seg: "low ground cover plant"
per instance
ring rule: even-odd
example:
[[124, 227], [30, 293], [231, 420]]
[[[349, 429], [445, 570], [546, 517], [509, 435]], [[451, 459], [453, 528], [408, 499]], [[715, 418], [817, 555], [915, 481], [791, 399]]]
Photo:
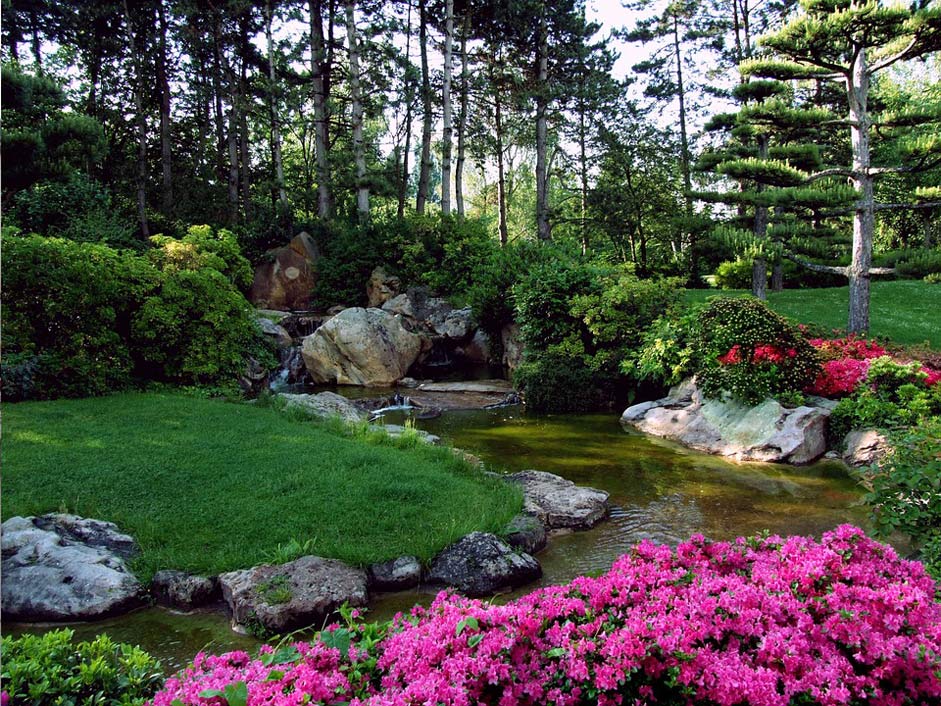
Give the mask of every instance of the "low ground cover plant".
[[634, 703], [787, 706], [795, 704], [901, 706], [936, 702], [941, 696], [941, 604], [934, 602], [935, 585], [920, 563], [901, 560], [892, 549], [869, 538], [859, 529], [843, 525], [817, 541], [805, 537], [739, 539], [733, 542], [710, 542], [697, 535], [674, 550], [644, 541], [616, 562], [608, 574], [539, 590], [507, 605], [492, 605], [443, 592], [429, 608], [418, 607], [385, 626], [349, 625], [328, 630], [312, 643], [265, 650], [256, 659], [241, 651], [219, 656], [198, 655], [192, 666], [171, 679], [154, 700], [154, 706], [202, 706], [229, 692], [242, 704], [349, 703], [376, 706], [432, 703], [445, 705], [602, 704]]
[[138, 647], [129, 644], [113, 642], [107, 635], [100, 635], [93, 641], [73, 642], [74, 632], [68, 629], [50, 631], [41, 636], [26, 634], [16, 638], [7, 636], [2, 639], [2, 670], [0, 674], [3, 705], [24, 706], [28, 704], [48, 704], [54, 706], [140, 706], [153, 696], [164, 683], [164, 676], [159, 662]]

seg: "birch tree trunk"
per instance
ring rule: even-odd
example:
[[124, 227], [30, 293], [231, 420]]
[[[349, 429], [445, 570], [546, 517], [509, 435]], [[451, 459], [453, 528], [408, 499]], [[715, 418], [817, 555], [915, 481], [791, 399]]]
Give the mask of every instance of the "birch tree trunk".
[[547, 120], [548, 98], [548, 38], [545, 2], [540, 11], [538, 34], [538, 42], [536, 58], [537, 64], [536, 123], [536, 210], [537, 232], [540, 241], [547, 241], [551, 239], [548, 212]]
[[288, 205], [287, 196], [285, 187], [278, 101], [278, 94], [274, 55], [274, 47], [272, 27], [273, 21], [273, 9], [271, 0], [267, 0], [265, 7], [265, 30], [268, 59], [268, 87], [269, 109], [271, 129], [271, 148], [278, 202], [283, 213], [287, 213]]
[[147, 207], [146, 190], [147, 164], [147, 138], [146, 118], [143, 107], [142, 90], [142, 70], [140, 56], [134, 34], [128, 0], [124, 0], [123, 5], [129, 50], [130, 50], [134, 76], [133, 85], [133, 98], [136, 114], [137, 156], [136, 195], [138, 218], [143, 238], [149, 238], [149, 225], [146, 211]]
[[432, 109], [430, 79], [427, 48], [427, 0], [419, 0], [419, 38], [421, 61], [422, 83], [421, 87], [423, 114], [421, 156], [416, 203], [416, 211], [420, 214], [424, 214], [429, 191], [431, 162], [430, 154], [432, 125]]
[[357, 186], [356, 193], [357, 211], [361, 220], [369, 219], [369, 189], [366, 179], [366, 166], [363, 135], [363, 108], [360, 84], [359, 69], [359, 51], [355, 20], [354, 4], [356, 0], [347, 0], [345, 4], [347, 37], [349, 57], [349, 80], [351, 97], [352, 133], [354, 159], [356, 170]]
[[443, 88], [442, 90], [443, 120], [442, 171], [441, 194], [442, 194], [441, 209], [443, 214], [449, 215], [451, 211], [451, 159], [452, 147], [451, 100], [451, 85], [454, 21], [454, 0], [446, 0]]
[[318, 216], [322, 219], [329, 219], [333, 212], [333, 199], [331, 185], [331, 175], [329, 163], [329, 149], [327, 71], [328, 71], [323, 24], [323, 9], [322, 0], [309, 0], [309, 12], [311, 59], [312, 98], [314, 115], [315, 153], [315, 168], [318, 187]]

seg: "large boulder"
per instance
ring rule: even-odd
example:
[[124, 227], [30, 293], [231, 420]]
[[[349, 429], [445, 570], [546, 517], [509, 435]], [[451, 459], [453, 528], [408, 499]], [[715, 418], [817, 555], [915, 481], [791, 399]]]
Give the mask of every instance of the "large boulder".
[[431, 296], [424, 288], [411, 288], [406, 292], [386, 301], [382, 306], [383, 310], [401, 316], [412, 331], [431, 340], [442, 339], [450, 341], [468, 341], [475, 331], [470, 308], [455, 309], [445, 298]]
[[377, 267], [371, 274], [366, 286], [366, 291], [369, 307], [381, 307], [389, 300], [399, 295], [402, 286], [401, 281], [398, 277], [388, 274], [382, 267]]
[[142, 586], [126, 566], [125, 560], [137, 552], [136, 544], [130, 536], [119, 532], [115, 524], [69, 515], [48, 515], [40, 517], [11, 517], [0, 526], [2, 538], [2, 610], [4, 619], [28, 622], [90, 620], [123, 613], [141, 604], [144, 591]]
[[503, 351], [503, 356], [502, 360], [503, 366], [512, 372], [518, 368], [522, 361], [524, 351], [522, 338], [518, 324], [512, 323], [504, 326], [501, 331], [501, 335]]
[[521, 487], [524, 497], [524, 512], [539, 519], [549, 529], [566, 529], [581, 530], [591, 528], [607, 516], [608, 510], [608, 493], [593, 488], [578, 486], [573, 482], [554, 474], [536, 470], [527, 470], [507, 476], [506, 480]]
[[516, 550], [493, 534], [478, 532], [473, 532], [447, 548], [434, 558], [427, 578], [429, 582], [451, 586], [470, 597], [489, 596], [504, 588], [515, 588], [537, 579], [543, 574], [539, 562], [527, 553]]
[[344, 603], [354, 607], [364, 606], [368, 598], [365, 571], [351, 567], [339, 561], [313, 556], [306, 556], [282, 565], [262, 565], [249, 569], [222, 574], [219, 579], [223, 597], [231, 611], [233, 623], [236, 630], [260, 629], [268, 633], [282, 633], [309, 626], [320, 626]]
[[367, 414], [345, 397], [332, 392], [323, 392], [315, 394], [296, 394], [280, 393], [275, 397], [284, 403], [286, 409], [298, 409], [312, 416], [323, 418], [338, 416], [345, 421], [354, 423], [367, 420]]
[[334, 316], [303, 341], [302, 352], [306, 366], [315, 382], [371, 386], [390, 385], [403, 377], [419, 355], [423, 344], [419, 337], [405, 329], [400, 318], [380, 309], [349, 308]]
[[867, 430], [854, 430], [848, 433], [844, 441], [844, 448], [843, 459], [846, 464], [856, 468], [874, 465], [880, 463], [890, 451], [891, 446], [885, 435], [878, 430], [871, 429]]
[[284, 311], [309, 309], [310, 303], [310, 295], [316, 283], [316, 264], [319, 258], [319, 251], [313, 238], [308, 233], [300, 233], [292, 239], [288, 245], [271, 251], [266, 255], [266, 261], [256, 267], [253, 281], [249, 296], [250, 301], [258, 307]]
[[826, 452], [826, 430], [831, 407], [825, 404], [785, 408], [775, 400], [768, 399], [753, 407], [728, 399], [704, 399], [692, 380], [672, 390], [666, 398], [629, 407], [622, 415], [621, 422], [650, 434], [675, 440], [689, 447], [741, 461], [782, 462], [794, 464], [808, 464]]

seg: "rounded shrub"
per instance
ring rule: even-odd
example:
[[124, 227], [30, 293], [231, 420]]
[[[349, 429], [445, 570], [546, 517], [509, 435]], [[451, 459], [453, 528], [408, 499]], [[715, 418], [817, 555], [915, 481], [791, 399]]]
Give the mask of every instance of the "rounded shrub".
[[72, 629], [52, 630], [41, 636], [27, 634], [16, 638], [5, 636], [2, 641], [2, 678], [3, 704], [9, 698], [11, 705], [44, 704], [67, 706], [143, 706], [163, 685], [164, 679], [160, 663], [138, 647], [113, 641], [106, 635], [100, 635], [93, 641], [74, 642]]
[[799, 393], [814, 382], [820, 370], [817, 354], [795, 325], [773, 311], [762, 301], [752, 298], [720, 298], [713, 298], [699, 314], [700, 339], [698, 380], [706, 396], [716, 397], [727, 391], [734, 398], [747, 404], [757, 404], [769, 396]]

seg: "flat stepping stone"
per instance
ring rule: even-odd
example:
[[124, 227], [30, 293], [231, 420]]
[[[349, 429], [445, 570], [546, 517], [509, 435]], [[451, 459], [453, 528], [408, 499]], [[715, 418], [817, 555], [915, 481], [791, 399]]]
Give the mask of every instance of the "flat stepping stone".
[[608, 512], [608, 493], [594, 488], [578, 486], [573, 482], [554, 474], [536, 470], [526, 470], [505, 477], [507, 481], [519, 485], [524, 493], [524, 513], [534, 516], [543, 522], [548, 529], [569, 529], [578, 530], [589, 529], [605, 518]]

